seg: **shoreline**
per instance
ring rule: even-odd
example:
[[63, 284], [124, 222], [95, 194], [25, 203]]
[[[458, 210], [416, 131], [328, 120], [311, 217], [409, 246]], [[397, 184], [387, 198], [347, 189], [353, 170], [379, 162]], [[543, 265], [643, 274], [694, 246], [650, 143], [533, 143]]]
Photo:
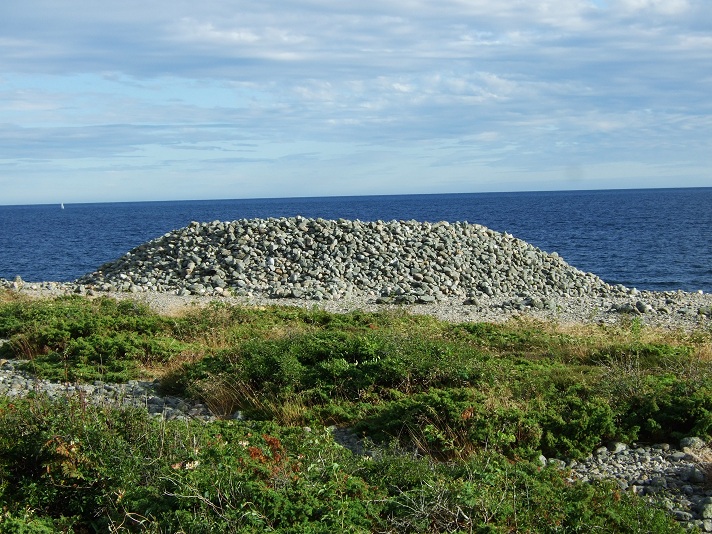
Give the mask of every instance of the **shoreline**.
[[412, 314], [430, 315], [447, 322], [501, 322], [520, 317], [566, 324], [614, 324], [635, 319], [641, 323], [673, 328], [693, 329], [712, 320], [712, 295], [679, 291], [653, 292], [609, 284], [593, 273], [578, 270], [554, 252], [548, 253], [508, 233], [498, 232], [477, 224], [444, 222], [331, 220], [294, 217], [192, 223], [145, 243], [72, 282], [24, 282], [19, 276], [13, 281], [0, 279], [0, 287], [33, 295], [81, 294], [90, 297], [99, 295], [140, 300], [159, 313], [174, 314], [193, 306], [203, 306], [213, 301], [246, 306], [280, 305], [322, 309], [331, 312], [402, 310]]
[[448, 322], [487, 322], [500, 323], [512, 319], [526, 319], [553, 322], [563, 325], [591, 324], [612, 325], [637, 320], [643, 325], [673, 329], [691, 330], [712, 325], [712, 293], [675, 291], [661, 292], [629, 290], [617, 296], [592, 295], [573, 297], [552, 296], [544, 301], [537, 301], [527, 297], [513, 296], [482, 296], [476, 299], [465, 299], [461, 297], [444, 297], [431, 302], [417, 303], [398, 303], [374, 296], [356, 296], [325, 300], [315, 300], [292, 298], [276, 298], [259, 294], [236, 296], [224, 294], [200, 295], [187, 295], [138, 287], [133, 291], [105, 291], [74, 283], [9, 281], [0, 279], [0, 289], [34, 298], [51, 298], [69, 295], [80, 295], [89, 298], [108, 297], [120, 300], [131, 299], [145, 304], [161, 315], [175, 315], [197, 307], [204, 307], [213, 302], [246, 306], [290, 306], [308, 309], [315, 308], [334, 313], [346, 313], [358, 310], [367, 312], [388, 311], [404, 311], [411, 314], [429, 315]]

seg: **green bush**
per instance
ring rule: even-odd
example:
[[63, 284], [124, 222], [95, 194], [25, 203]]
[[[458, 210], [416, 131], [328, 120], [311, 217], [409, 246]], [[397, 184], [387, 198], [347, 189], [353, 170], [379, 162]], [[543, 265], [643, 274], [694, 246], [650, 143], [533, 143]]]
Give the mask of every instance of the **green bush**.
[[[288, 428], [269, 423], [227, 421], [207, 425], [197, 422], [167, 423], [150, 419], [139, 410], [110, 410], [39, 397], [0, 401], [0, 480], [1, 532], [112, 531], [119, 529], [154, 532], [408, 532], [512, 532], [557, 532], [578, 530], [608, 532], [683, 532], [668, 515], [612, 485], [569, 483], [564, 472], [522, 461], [514, 462], [492, 450], [470, 455], [466, 460], [442, 463], [392, 447], [379, 449], [372, 458], [358, 458], [335, 443], [328, 430]], [[465, 399], [455, 396], [442, 402], [449, 404]]]
[[404, 447], [411, 443], [421, 452], [440, 458], [466, 458], [479, 449], [490, 449], [514, 456], [531, 457], [539, 449], [542, 432], [539, 422], [526, 408], [510, 399], [503, 399], [494, 403], [490, 394], [472, 389], [432, 389], [428, 392], [417, 394], [378, 406], [373, 415], [366, 417], [357, 424], [357, 429], [380, 441], [387, 441], [396, 437]]
[[0, 336], [7, 336], [10, 341], [2, 346], [3, 356], [32, 360], [25, 368], [40, 376], [52, 379], [89, 381], [98, 379], [118, 381], [139, 377], [141, 365], [164, 363], [185, 349], [186, 345], [171, 337], [171, 322], [152, 312], [145, 306], [129, 300], [120, 301], [104, 298], [91, 301], [75, 296], [58, 298], [53, 301], [14, 302], [0, 307]]
[[[617, 438], [622, 438], [621, 429], [617, 427], [615, 414], [608, 401], [583, 386], [574, 386], [559, 395], [551, 397], [548, 404], [541, 413], [541, 424], [544, 430], [542, 449], [545, 454], [551, 456], [561, 456], [565, 458], [578, 459], [585, 457], [604, 442]], [[625, 436], [625, 438], [631, 438], [636, 436]]]
[[53, 534], [57, 532], [56, 524], [51, 519], [45, 518], [39, 518], [33, 517], [31, 513], [26, 513], [21, 517], [10, 514], [0, 516], [0, 534]]
[[334, 531], [343, 523], [351, 526], [366, 525], [377, 515], [378, 507], [373, 489], [347, 468], [354, 460], [326, 434], [306, 433], [300, 429], [281, 429], [270, 424], [216, 423], [207, 427], [201, 424], [170, 424], [154, 421], [138, 410], [114, 411], [35, 398], [2, 403], [0, 423], [6, 431], [0, 439], [0, 457], [3, 483], [0, 504], [15, 513], [27, 507], [49, 518], [73, 517], [74, 525], [104, 530], [114, 524], [132, 525], [136, 518], [169, 530], [190, 527], [190, 531], [198, 531], [208, 524], [224, 532], [239, 527], [321, 532]]
[[625, 399], [625, 404], [622, 408], [620, 417], [625, 427], [637, 429], [642, 440], [656, 441], [672, 438], [677, 439], [691, 435], [709, 439], [712, 435], [712, 382], [691, 384], [672, 375], [661, 375], [657, 376], [647, 376], [642, 380], [641, 387]]
[[389, 497], [384, 503], [381, 532], [479, 532], [486, 533], [529, 532], [545, 533], [566, 532], [642, 533], [649, 532], [685, 532], [665, 512], [650, 506], [644, 501], [612, 484], [588, 484], [567, 482], [565, 473], [555, 468], [543, 468], [531, 462], [513, 462], [492, 451], [477, 454], [462, 462], [436, 463], [430, 459], [406, 454], [396, 448], [384, 449], [378, 461], [367, 464], [363, 477], [370, 483], [388, 488]]

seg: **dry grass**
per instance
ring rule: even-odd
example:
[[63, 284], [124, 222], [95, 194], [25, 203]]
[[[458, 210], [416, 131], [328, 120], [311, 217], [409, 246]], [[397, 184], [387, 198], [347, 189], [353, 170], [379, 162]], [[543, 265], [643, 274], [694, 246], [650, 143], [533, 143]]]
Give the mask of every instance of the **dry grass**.
[[712, 488], [712, 449], [707, 447], [694, 451], [693, 455], [695, 466], [703, 473], [705, 478], [704, 483], [706, 488]]
[[30, 300], [28, 296], [19, 292], [5, 289], [0, 289], [0, 304], [7, 304], [19, 302], [26, 302]]
[[537, 329], [554, 337], [561, 336], [568, 338], [565, 343], [571, 356], [582, 358], [595, 351], [600, 351], [612, 346], [636, 343], [644, 345], [649, 344], [662, 344], [674, 347], [679, 346], [693, 346], [695, 358], [703, 362], [712, 362], [712, 330], [698, 329], [693, 331], [656, 326], [644, 325], [634, 320], [608, 325], [603, 325], [586, 323], [574, 324], [561, 324], [550, 321], [519, 319], [511, 325], [521, 328]]
[[699, 360], [703, 362], [712, 363], [712, 341], [702, 345], [697, 346], [695, 353], [695, 355]]
[[284, 426], [305, 426], [304, 418], [307, 408], [298, 397], [291, 397], [285, 400], [281, 400], [261, 395], [245, 382], [240, 380], [230, 380], [225, 377], [211, 376], [193, 385], [203, 400], [212, 413], [222, 418], [230, 418], [238, 411], [247, 410], [251, 412], [260, 414], [262, 418], [275, 421]]
[[178, 375], [185, 366], [194, 364], [201, 360], [206, 356], [205, 352], [201, 352], [191, 349], [183, 351], [166, 362], [162, 362], [153, 364], [150, 361], [141, 367], [141, 371], [147, 376], [160, 379], [166, 377]]

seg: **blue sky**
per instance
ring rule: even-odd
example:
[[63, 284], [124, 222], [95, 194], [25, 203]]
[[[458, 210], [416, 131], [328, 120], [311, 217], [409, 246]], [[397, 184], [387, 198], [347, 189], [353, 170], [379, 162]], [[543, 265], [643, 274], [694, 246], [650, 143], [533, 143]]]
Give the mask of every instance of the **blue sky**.
[[536, 190], [712, 186], [712, 13], [708, 0], [361, 0], [354, 2], [315, 0], [243, 1], [27, 0], [0, 4], [0, 204]]

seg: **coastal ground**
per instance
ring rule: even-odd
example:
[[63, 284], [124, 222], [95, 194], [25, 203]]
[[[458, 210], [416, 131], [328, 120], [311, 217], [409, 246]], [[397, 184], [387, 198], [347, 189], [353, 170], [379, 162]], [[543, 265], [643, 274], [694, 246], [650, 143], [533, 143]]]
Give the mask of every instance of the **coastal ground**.
[[[0, 448], [13, 467], [6, 497], [13, 521], [23, 509], [36, 510], [25, 523], [42, 520], [59, 526], [58, 510], [65, 514], [68, 492], [56, 490], [63, 481], [43, 473], [27, 477], [37, 462], [24, 463], [21, 448], [36, 447], [45, 467], [81, 480], [102, 481], [104, 466], [126, 465], [125, 471], [112, 473], [113, 485], [84, 484], [72, 499], [74, 525], [95, 524], [81, 504], [90, 494], [118, 524], [141, 512], [155, 525], [165, 525], [179, 516], [204, 524], [230, 514], [250, 532], [248, 519], [292, 528], [294, 516], [276, 513], [272, 498], [286, 499], [306, 521], [324, 525], [325, 513], [299, 501], [327, 488], [339, 490], [325, 511], [347, 504], [369, 508], [369, 531], [396, 532], [423, 519], [436, 533], [471, 527], [475, 521], [507, 531], [513, 525], [542, 533], [541, 513], [554, 511], [562, 525], [604, 527], [601, 532], [641, 531], [674, 532], [676, 527], [712, 532], [712, 493], [708, 487], [710, 413], [710, 295], [698, 293], [621, 291], [606, 297], [552, 297], [538, 301], [522, 296], [435, 299], [423, 304], [386, 304], [377, 296], [328, 300], [280, 299], [261, 296], [191, 295], [145, 290], [105, 292], [86, 285], [3, 281], [3, 353], [10, 359], [0, 363], [1, 416], [8, 433]], [[143, 495], [129, 495], [125, 482], [148, 468], [132, 463], [136, 457], [151, 458], [150, 502], [189, 492], [207, 482], [201, 496], [225, 475], [214, 499], [165, 501], [163, 511], [145, 510]], [[248, 518], [241, 509], [247, 496], [231, 493], [236, 474], [224, 475], [231, 461], [254, 466], [258, 482], [268, 466], [267, 500], [254, 505]], [[137, 453], [131, 449], [150, 446], [141, 439], [167, 432], [161, 420], [176, 423], [175, 450]], [[136, 401], [157, 419], [148, 428], [144, 412], [129, 416], [91, 410], [96, 403]], [[398, 439], [403, 449], [365, 454], [364, 440]], [[521, 490], [536, 486], [542, 496], [558, 490], [562, 495], [521, 505]], [[24, 484], [41, 484], [42, 492], [19, 499]], [[494, 490], [506, 496], [507, 509], [491, 500]], [[129, 449], [118, 461], [112, 439]], [[411, 498], [428, 503], [422, 511], [413, 511]], [[178, 522], [185, 532], [202, 531]], [[198, 443], [186, 455], [184, 443]], [[358, 481], [360, 493], [347, 494]], [[489, 472], [492, 487], [481, 483]], [[280, 478], [288, 466], [291, 479]], [[43, 391], [50, 399], [33, 397]]]
[[[613, 324], [634, 319], [646, 325], [671, 329], [692, 329], [712, 324], [712, 294], [699, 292], [657, 292], [629, 290], [623, 296], [616, 298], [593, 296], [569, 297], [552, 297], [546, 306], [533, 306], [525, 299], [508, 296], [490, 297], [483, 295], [479, 299], [447, 298], [424, 304], [404, 304], [378, 303], [375, 295], [326, 300], [314, 300], [287, 298], [272, 298], [262, 295], [239, 296], [221, 295], [179, 295], [174, 292], [140, 291], [136, 292], [116, 292], [96, 291], [76, 284], [48, 282], [23, 282], [15, 291], [34, 298], [49, 298], [70, 294], [82, 294], [90, 297], [103, 296], [119, 299], [132, 299], [145, 304], [160, 314], [175, 315], [195, 307], [205, 306], [215, 301], [233, 305], [264, 306], [268, 305], [295, 306], [308, 309], [315, 308], [335, 313], [345, 313], [356, 310], [371, 312], [389, 310], [399, 310], [414, 314], [429, 315], [448, 322], [503, 322], [513, 318], [526, 318], [553, 322], [563, 325], [590, 324]], [[12, 287], [12, 283], [6, 282], [7, 287]]]

